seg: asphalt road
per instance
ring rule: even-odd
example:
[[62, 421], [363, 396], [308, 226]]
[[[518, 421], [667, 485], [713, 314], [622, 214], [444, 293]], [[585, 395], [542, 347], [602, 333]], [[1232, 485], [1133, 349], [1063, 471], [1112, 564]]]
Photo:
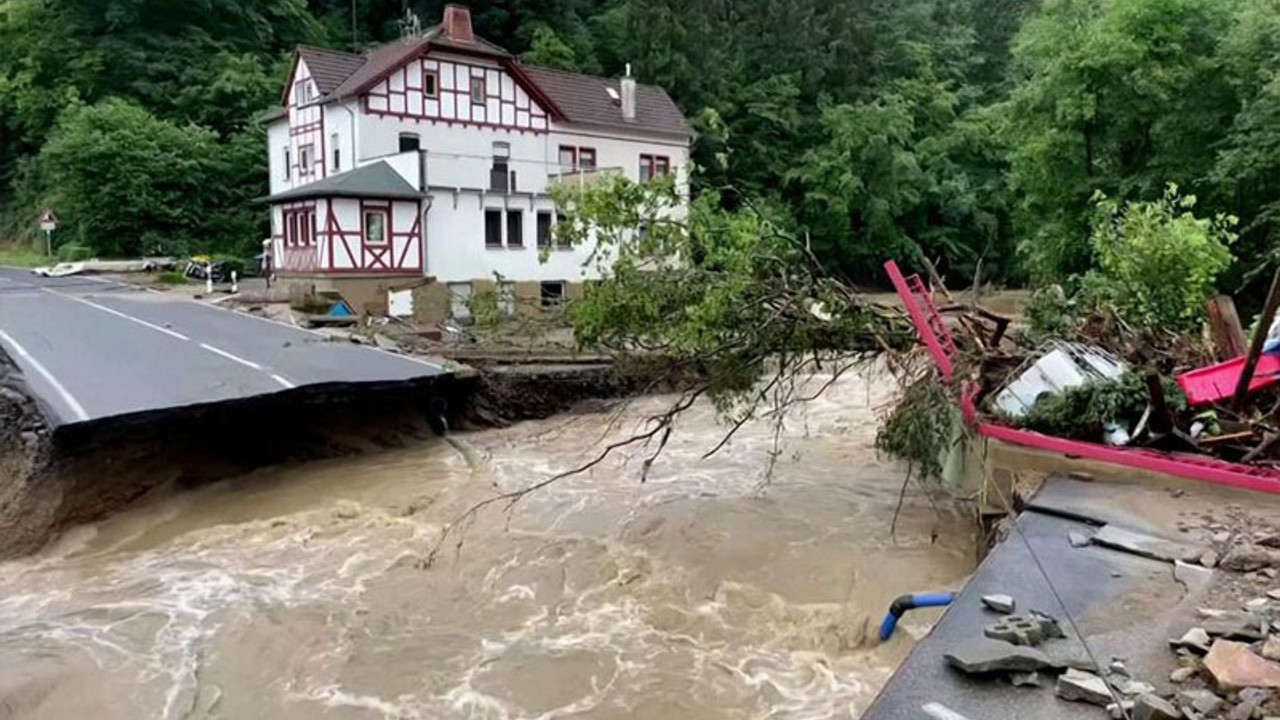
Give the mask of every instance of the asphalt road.
[[446, 373], [440, 366], [368, 347], [333, 342], [321, 334], [215, 307], [93, 277], [42, 278], [22, 269], [0, 268], [0, 346], [18, 364], [54, 425], [66, 425], [137, 413], [264, 395], [316, 385], [412, 381]]

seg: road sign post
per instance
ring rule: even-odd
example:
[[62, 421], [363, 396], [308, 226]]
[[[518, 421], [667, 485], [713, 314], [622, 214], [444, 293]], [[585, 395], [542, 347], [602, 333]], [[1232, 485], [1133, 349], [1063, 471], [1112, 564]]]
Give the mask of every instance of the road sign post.
[[42, 212], [39, 218], [39, 226], [46, 236], [46, 254], [51, 257], [53, 256], [52, 250], [51, 237], [53, 231], [56, 230], [59, 221], [52, 209], [46, 208]]

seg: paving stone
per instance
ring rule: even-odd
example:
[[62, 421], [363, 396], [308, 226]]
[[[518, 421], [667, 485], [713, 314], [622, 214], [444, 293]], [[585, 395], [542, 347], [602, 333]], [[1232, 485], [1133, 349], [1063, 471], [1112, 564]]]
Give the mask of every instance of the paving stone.
[[984, 605], [990, 609], [1007, 615], [1015, 612], [1016, 606], [1016, 601], [1010, 596], [1006, 594], [992, 594], [981, 597], [981, 599]]
[[1280, 664], [1265, 659], [1253, 653], [1247, 645], [1227, 640], [1220, 639], [1215, 641], [1204, 661], [1206, 671], [1213, 679], [1219, 690], [1228, 691], [1251, 687], [1280, 688]]
[[1171, 703], [1153, 694], [1148, 693], [1139, 696], [1136, 700], [1132, 716], [1134, 720], [1180, 720], [1182, 713]]
[[1176, 698], [1178, 703], [1184, 708], [1190, 708], [1203, 715], [1211, 715], [1216, 713], [1221, 709], [1225, 702], [1221, 697], [1207, 689], [1192, 689], [1178, 692]]
[[1035, 649], [981, 637], [972, 639], [955, 645], [944, 656], [948, 663], [962, 672], [973, 674], [981, 674], [995, 672], [1026, 672], [1044, 669], [1054, 669], [1062, 667], [1043, 653]]
[[1113, 703], [1114, 699], [1107, 686], [1106, 682], [1095, 674], [1071, 668], [1059, 676], [1055, 689], [1055, 694], [1060, 698], [1070, 701], [1084, 702], [1104, 707]]

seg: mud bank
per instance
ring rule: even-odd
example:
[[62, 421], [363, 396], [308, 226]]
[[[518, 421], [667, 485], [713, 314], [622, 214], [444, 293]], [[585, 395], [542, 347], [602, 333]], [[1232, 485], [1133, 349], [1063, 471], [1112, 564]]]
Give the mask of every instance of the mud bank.
[[430, 437], [456, 421], [469, 400], [471, 381], [447, 376], [379, 385], [309, 387], [256, 398], [140, 414], [48, 429], [17, 368], [5, 359], [0, 367], [0, 559], [34, 552], [62, 529], [103, 519], [163, 484], [191, 487], [240, 475], [265, 466], [346, 456], [398, 447]]

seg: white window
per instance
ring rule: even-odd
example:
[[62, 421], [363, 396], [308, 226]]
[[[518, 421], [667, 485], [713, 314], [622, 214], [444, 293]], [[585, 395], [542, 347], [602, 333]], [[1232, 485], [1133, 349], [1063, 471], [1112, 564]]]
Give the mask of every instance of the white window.
[[337, 133], [333, 133], [330, 138], [330, 142], [332, 150], [332, 159], [333, 171], [336, 172], [340, 171], [341, 167], [341, 156], [339, 140], [339, 136]]
[[371, 245], [379, 245], [386, 244], [387, 240], [386, 224], [387, 220], [387, 212], [384, 210], [365, 210], [364, 215], [365, 243]]
[[283, 176], [285, 180], [290, 180], [292, 172], [291, 166], [292, 160], [290, 149], [287, 146], [283, 148], [283, 159], [284, 171]]
[[312, 172], [314, 163], [314, 146], [310, 144], [299, 146], [299, 170], [300, 174], [308, 174]]
[[486, 98], [486, 80], [482, 77], [471, 77], [469, 89], [472, 104], [481, 105], [485, 104]]

